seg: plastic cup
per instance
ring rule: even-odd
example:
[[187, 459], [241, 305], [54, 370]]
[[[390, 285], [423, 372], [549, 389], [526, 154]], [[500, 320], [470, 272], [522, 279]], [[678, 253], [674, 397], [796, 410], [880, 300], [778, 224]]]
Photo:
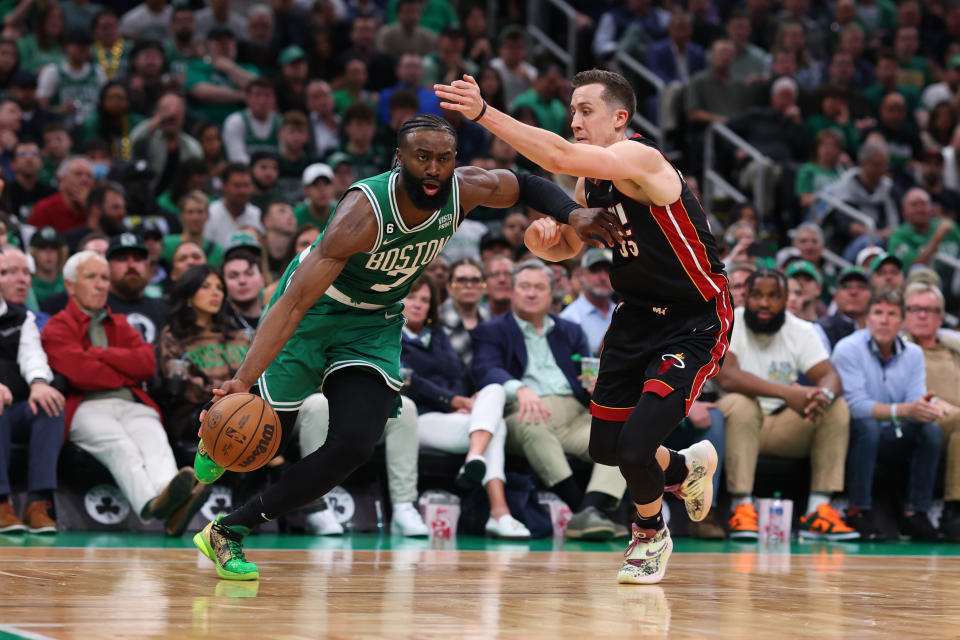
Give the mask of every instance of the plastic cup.
[[582, 357], [580, 361], [581, 363], [581, 385], [588, 390], [598, 375], [600, 360], [600, 358], [590, 357]]
[[444, 504], [428, 503], [425, 508], [425, 521], [430, 530], [430, 538], [449, 539], [456, 537], [457, 528], [460, 512], [460, 506], [457, 504]]

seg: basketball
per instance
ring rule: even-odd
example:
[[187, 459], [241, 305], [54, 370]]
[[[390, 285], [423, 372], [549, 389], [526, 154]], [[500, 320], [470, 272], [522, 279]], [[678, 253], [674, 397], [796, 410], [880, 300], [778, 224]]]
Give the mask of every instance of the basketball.
[[279, 419], [273, 408], [260, 397], [249, 393], [229, 395], [218, 401], [208, 410], [202, 424], [202, 440], [207, 453], [218, 464], [233, 472], [246, 472], [260, 468], [275, 456], [281, 440], [281, 429]]

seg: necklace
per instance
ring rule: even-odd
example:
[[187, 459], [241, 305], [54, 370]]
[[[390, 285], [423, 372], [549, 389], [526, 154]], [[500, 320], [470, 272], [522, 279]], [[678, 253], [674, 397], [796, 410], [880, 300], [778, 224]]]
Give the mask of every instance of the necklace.
[[118, 38], [110, 48], [110, 59], [108, 60], [105, 48], [98, 40], [95, 44], [95, 49], [100, 67], [104, 69], [107, 78], [110, 80], [119, 68], [122, 59], [125, 42], [123, 38]]
[[116, 159], [129, 162], [132, 158], [132, 147], [130, 137], [129, 115], [125, 114], [122, 121], [120, 138], [119, 143], [119, 150], [117, 141], [111, 142], [111, 153]]

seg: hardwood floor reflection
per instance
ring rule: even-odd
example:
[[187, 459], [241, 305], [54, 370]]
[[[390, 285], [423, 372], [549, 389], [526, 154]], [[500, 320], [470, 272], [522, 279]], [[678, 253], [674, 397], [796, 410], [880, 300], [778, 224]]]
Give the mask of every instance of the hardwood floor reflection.
[[247, 556], [260, 565], [261, 581], [244, 583], [220, 581], [206, 559], [187, 549], [0, 548], [0, 638], [199, 638], [210, 637], [291, 638], [624, 638], [881, 638], [956, 638], [960, 632], [960, 605], [956, 596], [960, 569], [960, 557], [847, 556], [842, 548], [826, 547], [809, 555], [770, 555], [751, 550], [727, 554], [674, 553], [665, 582], [650, 587], [620, 586], [614, 581], [620, 558], [617, 553], [533, 552], [523, 548], [486, 551], [251, 550]]

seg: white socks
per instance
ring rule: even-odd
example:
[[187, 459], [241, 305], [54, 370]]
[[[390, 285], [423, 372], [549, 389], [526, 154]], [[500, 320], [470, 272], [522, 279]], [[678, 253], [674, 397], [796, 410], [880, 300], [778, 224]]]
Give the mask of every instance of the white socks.
[[807, 514], [813, 513], [818, 509], [821, 504], [830, 504], [830, 495], [826, 493], [812, 492], [809, 496]]

